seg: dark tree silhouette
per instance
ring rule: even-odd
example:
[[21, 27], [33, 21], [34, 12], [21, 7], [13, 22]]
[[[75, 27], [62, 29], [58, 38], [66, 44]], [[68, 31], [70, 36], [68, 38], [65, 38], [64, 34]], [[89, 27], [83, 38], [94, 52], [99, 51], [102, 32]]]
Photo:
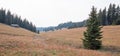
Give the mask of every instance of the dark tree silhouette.
[[21, 27], [31, 31], [34, 32], [36, 32], [36, 26], [32, 24], [32, 23], [25, 19], [23, 21], [20, 16], [12, 14], [11, 13], [8, 9], [7, 13], [5, 9], [4, 11], [3, 7], [1, 10], [0, 8], [0, 23], [6, 24], [9, 25], [13, 24], [17, 24]]
[[102, 45], [102, 43], [100, 39], [102, 38], [101, 35], [102, 37], [101, 33], [103, 33], [99, 30], [101, 30], [101, 26], [100, 28], [99, 23], [97, 19], [97, 13], [96, 8], [93, 7], [91, 12], [90, 15], [90, 16], [87, 22], [87, 29], [85, 33], [84, 31], [84, 38], [81, 40], [83, 40], [83, 44], [84, 48], [88, 49], [92, 49], [97, 50], [95, 49], [100, 49]]

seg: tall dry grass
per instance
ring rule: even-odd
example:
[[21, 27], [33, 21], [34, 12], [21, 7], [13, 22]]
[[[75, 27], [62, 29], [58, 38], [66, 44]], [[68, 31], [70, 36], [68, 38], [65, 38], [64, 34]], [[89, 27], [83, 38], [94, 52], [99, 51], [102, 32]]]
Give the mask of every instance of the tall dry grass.
[[[46, 42], [53, 44], [65, 46], [67, 46], [77, 49], [82, 49], [83, 45], [82, 47], [82, 42], [81, 38], [85, 37], [83, 35], [84, 30], [85, 32], [85, 27], [81, 27], [83, 28], [68, 29], [70, 30], [67, 29], [59, 30], [51, 32], [43, 33], [40, 34], [41, 36], [46, 38]], [[104, 26], [101, 31], [103, 31], [102, 36], [103, 34], [102, 42], [103, 46], [101, 50], [98, 51], [102, 52], [107, 53], [105, 52], [112, 54], [114, 56], [119, 56], [120, 54], [120, 44], [119, 46], [120, 40], [119, 42], [120, 38], [120, 26]]]
[[32, 32], [25, 29], [18, 27], [20, 28], [13, 27], [0, 23], [0, 34], [7, 35], [20, 36], [34, 36], [36, 34]]
[[40, 33], [42, 34], [38, 35], [36, 34], [21, 28], [16, 28], [12, 27], [2, 24], [0, 24], [0, 56], [120, 56], [119, 49], [120, 47], [119, 42], [120, 44], [119, 37], [119, 32], [120, 26], [106, 26], [102, 29], [103, 33], [103, 37], [105, 37], [101, 40], [103, 40], [103, 48], [100, 50], [87, 50], [82, 48], [82, 43], [81, 38], [83, 37], [83, 33], [85, 30], [85, 28], [81, 28], [69, 29], [71, 30], [66, 29], [50, 32]]

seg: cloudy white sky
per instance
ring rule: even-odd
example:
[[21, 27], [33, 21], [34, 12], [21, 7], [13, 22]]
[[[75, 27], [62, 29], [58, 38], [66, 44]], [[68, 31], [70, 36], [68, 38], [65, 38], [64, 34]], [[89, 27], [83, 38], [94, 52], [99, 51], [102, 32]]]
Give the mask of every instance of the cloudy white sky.
[[114, 3], [118, 5], [120, 5], [120, 0], [0, 0], [0, 8], [6, 8], [4, 9], [9, 10], [13, 13], [16, 13], [17, 14], [23, 18], [28, 18], [26, 19], [30, 21], [38, 27], [56, 26], [57, 25], [60, 23], [71, 21], [75, 22], [82, 21], [88, 18], [88, 15], [91, 10], [91, 8], [93, 5], [99, 9], [101, 8], [108, 7], [108, 6], [110, 3]]

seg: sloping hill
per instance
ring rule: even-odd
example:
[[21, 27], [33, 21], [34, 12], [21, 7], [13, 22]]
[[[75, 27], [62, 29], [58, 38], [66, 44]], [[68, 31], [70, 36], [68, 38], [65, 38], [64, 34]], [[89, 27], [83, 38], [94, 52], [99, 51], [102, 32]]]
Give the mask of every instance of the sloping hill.
[[[27, 46], [29, 46], [33, 45], [34, 38], [37, 34], [27, 30], [19, 27], [20, 28], [13, 27], [3, 24], [0, 23], [0, 50], [3, 49], [3, 50], [6, 49], [11, 49], [12, 51], [12, 47], [14, 49], [15, 48], [19, 48], [17, 49], [24, 48], [26, 47], [27, 49]], [[30, 45], [28, 45], [28, 44], [29, 44]], [[0, 56], [1, 56], [1, 55], [0, 54]]]
[[[17, 28], [13, 27], [3, 24], [0, 23], [0, 56], [30, 56], [34, 53], [33, 50], [38, 50], [36, 49], [40, 48], [44, 46], [42, 45], [40, 40], [37, 40], [40, 38], [36, 38], [40, 36], [38, 35], [37, 34], [22, 28]], [[28, 53], [31, 52], [31, 55]]]
[[[83, 32], [84, 32], [86, 28], [84, 27], [80, 28], [68, 29], [59, 30], [51, 32], [46, 32], [48, 33], [44, 32], [46, 33], [41, 33], [41, 36], [47, 37], [47, 42], [53, 44], [54, 44], [60, 45], [65, 46], [63, 45], [76, 48], [82, 48], [82, 42], [81, 38], [85, 37], [83, 36]], [[116, 55], [113, 56], [118, 55], [119, 56], [120, 54], [120, 44], [119, 46], [120, 42], [120, 26], [119, 25], [117, 26], [105, 26], [102, 28], [103, 34], [103, 38], [102, 39], [103, 43], [103, 47], [101, 51], [105, 52], [109, 52]]]
[[120, 56], [120, 47], [119, 43], [120, 43], [119, 39], [120, 34], [119, 32], [120, 26], [106, 26], [102, 29], [103, 33], [103, 46], [102, 50], [87, 50], [82, 48], [82, 44], [81, 39], [83, 37], [83, 33], [85, 30], [84, 26], [83, 28], [67, 29], [59, 30], [51, 32], [44, 32], [40, 34], [39, 35], [29, 31], [22, 28], [16, 28], [2, 24], [0, 24], [0, 56]]
[[20, 28], [13, 27], [0, 23], [0, 34], [11, 35], [15, 35], [19, 36], [17, 35], [22, 36], [32, 36], [36, 34], [32, 32], [25, 29], [18, 27]]

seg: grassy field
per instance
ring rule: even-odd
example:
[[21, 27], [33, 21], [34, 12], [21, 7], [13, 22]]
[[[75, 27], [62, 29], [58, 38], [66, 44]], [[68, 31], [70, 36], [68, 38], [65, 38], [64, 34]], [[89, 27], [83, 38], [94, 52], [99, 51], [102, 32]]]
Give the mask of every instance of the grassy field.
[[101, 50], [89, 50], [83, 49], [82, 42], [81, 38], [83, 37], [83, 33], [85, 30], [84, 26], [83, 28], [66, 29], [54, 31], [46, 32], [44, 32], [40, 34], [36, 34], [34, 33], [21, 28], [16, 28], [12, 27], [2, 24], [0, 24], [0, 56], [120, 56], [120, 44], [119, 46], [120, 40], [119, 42], [120, 38], [120, 26], [107, 26], [103, 27], [102, 32], [103, 30], [103, 37], [102, 42], [103, 40], [103, 46]]
[[[83, 49], [82, 42], [81, 38], [85, 37], [83, 35], [83, 31], [84, 33], [85, 29], [83, 26], [82, 28], [68, 29], [70, 30], [66, 29], [54, 31], [53, 32], [51, 31], [52, 32], [42, 33], [40, 34], [41, 36], [46, 38], [46, 42], [52, 45], [53, 44], [64, 46], [66, 46], [77, 49], [78, 50], [79, 50]], [[98, 52], [107, 53], [111, 54], [106, 56], [111, 56], [109, 55], [113, 56], [120, 56], [120, 44], [119, 46], [120, 40], [119, 42], [120, 38], [120, 26], [106, 26], [102, 28], [103, 34], [103, 39], [102, 37], [103, 45], [103, 46], [101, 50], [96, 51], [96, 55]], [[90, 55], [93, 56], [97, 56], [95, 55]], [[90, 53], [93, 54], [93, 53], [94, 52]], [[81, 52], [84, 53], [86, 52]], [[87, 56], [87, 54], [85, 55]], [[102, 56], [104, 56], [103, 54]]]

